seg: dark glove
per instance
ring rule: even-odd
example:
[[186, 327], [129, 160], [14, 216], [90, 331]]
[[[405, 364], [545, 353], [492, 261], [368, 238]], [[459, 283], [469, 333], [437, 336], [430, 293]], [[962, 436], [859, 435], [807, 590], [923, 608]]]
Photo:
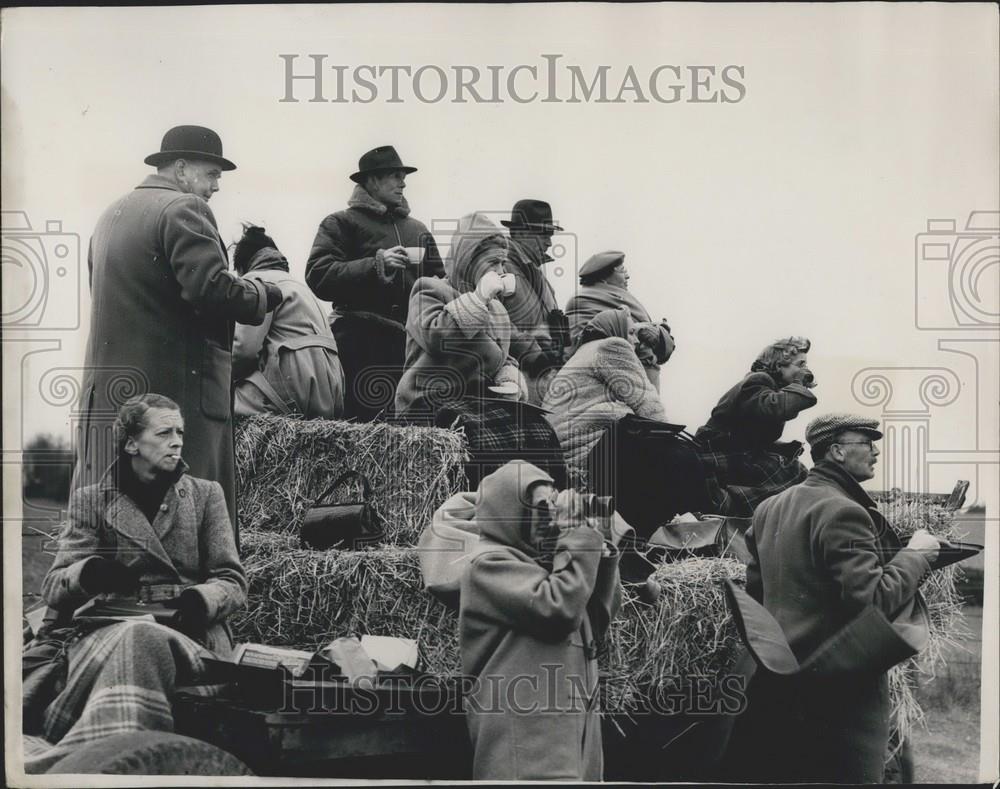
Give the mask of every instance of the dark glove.
[[80, 580], [81, 585], [88, 594], [94, 595], [102, 593], [119, 593], [126, 594], [134, 591], [138, 588], [140, 579], [139, 571], [116, 560], [98, 556], [89, 560], [84, 564]]
[[801, 382], [804, 387], [810, 388], [814, 388], [816, 385], [816, 380], [811, 370], [807, 370], [803, 377]]
[[637, 331], [637, 337], [642, 344], [655, 350], [658, 346], [660, 341], [660, 334], [658, 329], [650, 326], [644, 326]]
[[162, 602], [164, 607], [177, 609], [176, 627], [184, 633], [197, 633], [203, 631], [208, 623], [208, 612], [206, 604], [201, 594], [193, 589], [186, 589], [176, 598]]
[[283, 294], [280, 288], [272, 282], [263, 282], [266, 293], [266, 311], [270, 312], [280, 305], [283, 299]]
[[527, 355], [521, 359], [521, 367], [530, 377], [536, 377], [546, 370], [553, 367], [557, 368], [562, 366], [563, 362], [562, 352], [557, 349], [546, 349]]
[[548, 322], [551, 336], [556, 343], [562, 347], [567, 347], [572, 344], [570, 330], [569, 319], [562, 310], [556, 308], [551, 310], [548, 316]]

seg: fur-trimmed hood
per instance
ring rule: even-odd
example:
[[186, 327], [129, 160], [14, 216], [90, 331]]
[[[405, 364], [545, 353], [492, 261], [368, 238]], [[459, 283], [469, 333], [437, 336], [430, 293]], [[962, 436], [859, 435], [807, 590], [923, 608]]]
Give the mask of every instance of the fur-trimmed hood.
[[[361, 185], [356, 185], [348, 201], [348, 207], [365, 210], [380, 216], [386, 215], [391, 210], [388, 206], [372, 197]], [[391, 209], [395, 217], [404, 218], [410, 215], [410, 208], [404, 195], [402, 205]]]

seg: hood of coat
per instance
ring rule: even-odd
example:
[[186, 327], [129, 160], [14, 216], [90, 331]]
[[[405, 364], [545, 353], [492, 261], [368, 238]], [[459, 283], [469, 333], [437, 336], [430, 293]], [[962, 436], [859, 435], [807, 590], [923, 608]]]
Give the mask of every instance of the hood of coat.
[[[380, 217], [385, 216], [390, 213], [390, 207], [375, 199], [360, 185], [356, 185], [348, 201], [348, 207], [366, 211]], [[410, 208], [404, 196], [401, 205], [391, 209], [392, 215], [398, 218], [404, 218], [410, 215]]]
[[256, 252], [251, 258], [248, 264], [247, 273], [258, 270], [279, 270], [289, 272], [289, 265], [287, 260], [275, 247], [264, 247]]
[[484, 271], [484, 253], [494, 249], [508, 250], [507, 238], [502, 229], [482, 213], [472, 213], [461, 218], [451, 242], [451, 251], [452, 259], [448, 267], [450, 284], [461, 293], [474, 291]]
[[476, 497], [476, 520], [482, 536], [490, 540], [516, 549], [529, 556], [536, 557], [539, 551], [530, 543], [531, 510], [528, 506], [530, 489], [535, 483], [544, 482], [551, 485], [553, 481], [549, 475], [535, 466], [522, 460], [513, 460], [481, 480]]

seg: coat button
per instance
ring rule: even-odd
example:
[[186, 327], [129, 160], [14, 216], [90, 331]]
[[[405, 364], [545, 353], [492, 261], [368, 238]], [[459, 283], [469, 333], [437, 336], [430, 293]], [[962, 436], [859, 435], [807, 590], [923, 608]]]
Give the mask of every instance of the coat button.
[[159, 508], [162, 512], [167, 512], [169, 508], [168, 509], [168, 505], [164, 504], [161, 504]]
[[178, 491], [178, 495], [183, 498], [184, 497], [186, 497], [186, 490], [185, 490], [181, 489], [183, 490]]

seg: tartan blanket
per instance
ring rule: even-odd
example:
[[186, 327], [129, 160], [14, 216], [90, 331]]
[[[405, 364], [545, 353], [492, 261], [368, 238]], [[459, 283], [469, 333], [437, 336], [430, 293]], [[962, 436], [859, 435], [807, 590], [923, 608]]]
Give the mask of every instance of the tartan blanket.
[[794, 457], [788, 457], [779, 453], [760, 450], [738, 450], [714, 451], [702, 444], [702, 449], [698, 453], [707, 475], [715, 478], [716, 485], [709, 483], [709, 494], [713, 513], [727, 516], [750, 517], [762, 501], [804, 480], [807, 474], [805, 466]]
[[474, 398], [462, 398], [443, 403], [436, 412], [435, 425], [439, 427], [465, 430], [470, 460], [466, 465], [466, 473], [472, 490], [477, 489], [480, 479], [513, 459], [521, 459], [531, 463], [550, 474], [559, 488], [565, 487], [567, 479], [566, 461], [558, 439], [542, 410], [524, 402]]
[[89, 633], [78, 632], [66, 643], [67, 671], [65, 686], [44, 710], [41, 735], [24, 737], [25, 773], [44, 773], [59, 760], [89, 743], [108, 736], [139, 730], [174, 731], [171, 698], [177, 686], [193, 680], [204, 671], [203, 657], [212, 653], [188, 637], [160, 624], [142, 621], [113, 623]]

